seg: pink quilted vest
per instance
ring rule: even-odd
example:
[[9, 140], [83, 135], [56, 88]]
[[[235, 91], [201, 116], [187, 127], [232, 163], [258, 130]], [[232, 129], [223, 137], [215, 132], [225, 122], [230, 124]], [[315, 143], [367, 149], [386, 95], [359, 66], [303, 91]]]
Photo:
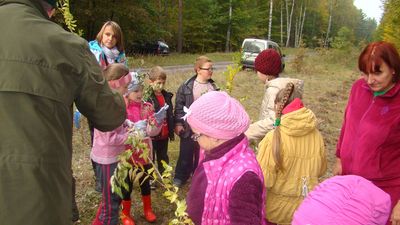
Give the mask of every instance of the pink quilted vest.
[[[209, 161], [203, 163], [208, 182], [208, 185], [206, 191], [204, 203], [204, 209], [202, 217], [202, 225], [230, 225], [230, 220], [228, 212], [229, 200], [230, 192], [235, 184], [243, 174], [249, 171], [253, 172], [258, 175], [259, 178], [262, 182], [264, 188], [264, 181], [261, 169], [256, 159], [254, 152], [249, 147], [247, 138], [245, 138], [231, 150], [222, 157], [218, 159]], [[263, 190], [263, 195], [262, 202], [265, 207], [265, 190]], [[265, 211], [263, 206], [262, 210], [262, 218], [265, 218]], [[262, 224], [266, 221], [263, 219]]]

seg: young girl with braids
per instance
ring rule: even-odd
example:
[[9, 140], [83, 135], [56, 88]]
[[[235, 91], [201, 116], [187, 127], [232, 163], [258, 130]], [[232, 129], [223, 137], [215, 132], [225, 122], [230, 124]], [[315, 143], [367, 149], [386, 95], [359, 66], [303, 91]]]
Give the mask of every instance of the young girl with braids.
[[301, 94], [293, 83], [288, 83], [285, 88], [279, 91], [275, 100], [275, 106], [276, 120], [274, 125], [275, 129], [269, 132], [260, 143], [257, 159], [262, 169], [267, 190], [266, 199], [266, 216], [269, 224], [291, 224], [293, 214], [307, 194], [315, 186], [319, 183], [319, 179], [326, 171], [326, 160], [324, 142], [322, 136], [316, 127], [317, 123], [316, 117], [312, 111], [304, 106], [300, 98]]

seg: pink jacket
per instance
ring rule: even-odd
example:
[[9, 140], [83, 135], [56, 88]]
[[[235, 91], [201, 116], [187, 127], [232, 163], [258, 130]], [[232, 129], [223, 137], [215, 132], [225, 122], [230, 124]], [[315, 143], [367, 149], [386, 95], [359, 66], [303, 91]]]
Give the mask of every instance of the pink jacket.
[[385, 224], [389, 217], [391, 208], [391, 201], [389, 195], [377, 187], [371, 182], [359, 176], [351, 175], [345, 176], [335, 176], [326, 180], [316, 187], [303, 201], [295, 213], [293, 218], [292, 225], [380, 225]]
[[102, 132], [94, 128], [94, 134], [93, 145], [90, 156], [92, 160], [100, 164], [110, 164], [118, 162], [118, 155], [125, 150], [125, 142], [127, 138], [127, 132], [126, 128], [121, 125], [121, 126], [112, 131], [108, 132]]
[[352, 174], [361, 176], [373, 182], [379, 187], [400, 186], [400, 92], [400, 84], [399, 82], [391, 89], [383, 95], [374, 97], [373, 93], [362, 78], [354, 83], [350, 94], [340, 137], [337, 146], [336, 156], [341, 159], [343, 175]]
[[[208, 180], [208, 184], [205, 196], [204, 205], [204, 209], [202, 217], [202, 225], [230, 225], [230, 220], [228, 212], [230, 190], [232, 189], [237, 180], [239, 180], [242, 175], [248, 171], [253, 172], [258, 175], [264, 186], [263, 175], [260, 167], [253, 152], [248, 145], [248, 139], [244, 138], [240, 143], [236, 145], [233, 149], [220, 158], [215, 160], [211, 160], [203, 163], [205, 172]], [[263, 207], [265, 204], [265, 189], [263, 192]], [[264, 207], [262, 211], [263, 218], [265, 218]], [[264, 224], [264, 219], [261, 223]]]
[[[142, 120], [147, 119], [147, 126], [146, 133], [147, 137], [143, 140], [148, 146], [150, 151], [149, 154], [150, 159], [152, 160], [153, 153], [152, 152], [153, 148], [152, 147], [152, 142], [150, 137], [155, 136], [159, 134], [161, 130], [162, 124], [157, 124], [154, 117], [154, 107], [150, 103], [144, 102], [129, 102], [127, 105], [127, 117], [130, 121], [135, 122]], [[141, 152], [137, 153], [134, 153], [132, 156], [135, 162], [143, 165], [148, 164], [148, 161], [143, 159], [139, 157]], [[127, 148], [131, 148], [128, 145]]]

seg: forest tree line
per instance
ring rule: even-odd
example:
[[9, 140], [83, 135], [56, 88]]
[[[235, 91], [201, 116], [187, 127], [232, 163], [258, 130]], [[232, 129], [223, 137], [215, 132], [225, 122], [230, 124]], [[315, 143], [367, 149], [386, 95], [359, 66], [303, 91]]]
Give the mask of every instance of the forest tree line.
[[143, 43], [158, 40], [163, 40], [168, 43], [172, 51], [185, 52], [200, 52], [233, 51], [239, 50], [243, 39], [251, 37], [257, 38], [270, 39], [283, 46], [290, 47], [327, 47], [344, 48], [348, 46], [380, 39], [384, 39], [394, 42], [399, 46], [398, 39], [400, 30], [394, 28], [399, 27], [400, 0], [384, 0], [384, 15], [378, 28], [375, 20], [366, 16], [362, 11], [354, 6], [354, 0], [78, 0], [69, 0], [71, 11], [77, 21], [77, 28], [83, 31], [83, 37], [88, 40], [94, 39], [102, 24], [108, 20], [113, 20], [120, 24], [124, 34], [124, 41], [127, 48], [131, 47], [134, 43]]

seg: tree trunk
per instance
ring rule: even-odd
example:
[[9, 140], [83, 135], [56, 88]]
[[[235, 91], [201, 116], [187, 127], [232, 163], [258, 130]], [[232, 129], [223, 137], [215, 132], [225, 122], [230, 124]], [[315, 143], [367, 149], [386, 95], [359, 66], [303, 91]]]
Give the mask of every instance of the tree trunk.
[[300, 32], [302, 20], [303, 8], [303, 1], [300, 7], [300, 12], [297, 18], [296, 19], [295, 37], [295, 47], [297, 48], [299, 47], [300, 39]]
[[280, 17], [281, 22], [281, 26], [280, 27], [281, 31], [279, 32], [281, 32], [280, 37], [280, 45], [283, 46], [283, 5], [281, 2], [281, 9], [280, 14], [281, 12], [281, 19]]
[[301, 23], [300, 34], [300, 41], [299, 45], [303, 44], [302, 43], [302, 37], [304, 24], [305, 20], [306, 12], [306, 6], [304, 6], [303, 19]]
[[299, 28], [298, 22], [299, 18], [297, 16], [295, 23], [295, 32], [294, 36], [295, 38], [294, 43], [294, 47], [297, 48], [298, 46], [297, 47], [298, 43], [298, 26]]
[[286, 14], [286, 37], [287, 39], [289, 28], [289, 13], [288, 4], [288, 0], [285, 0]]
[[183, 7], [183, 0], [178, 0], [178, 40], [177, 49], [178, 53], [182, 53], [183, 41]]
[[232, 0], [230, 0], [229, 5], [229, 15], [228, 26], [226, 38], [225, 52], [229, 52], [230, 50], [230, 41], [231, 31], [231, 27], [232, 11]]
[[329, 18], [328, 26], [326, 36], [324, 43], [324, 46], [325, 48], [328, 47], [330, 28], [331, 30], [332, 17], [333, 1], [334, 0], [330, 0]]
[[268, 40], [271, 40], [271, 34], [272, 20], [273, 4], [273, 0], [270, 0], [270, 6], [269, 17], [269, 21], [268, 36]]
[[293, 12], [294, 10], [295, 0], [293, 0], [292, 3], [290, 16], [288, 24], [288, 29], [287, 36], [286, 47], [289, 47], [291, 32], [291, 27]]

